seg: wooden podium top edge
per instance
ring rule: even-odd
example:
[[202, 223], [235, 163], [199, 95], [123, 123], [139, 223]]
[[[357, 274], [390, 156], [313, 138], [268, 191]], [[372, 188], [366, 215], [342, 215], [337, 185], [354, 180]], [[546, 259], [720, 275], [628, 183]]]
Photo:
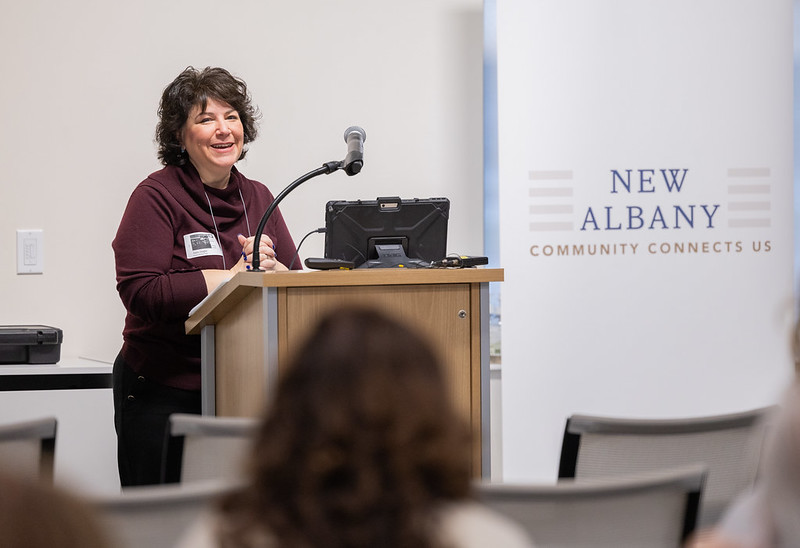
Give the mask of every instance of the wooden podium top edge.
[[470, 268], [460, 269], [418, 269], [386, 268], [374, 269], [271, 272], [256, 273], [244, 272], [238, 274], [230, 281], [238, 281], [243, 285], [255, 287], [302, 287], [356, 285], [384, 285], [442, 283], [462, 283], [503, 281], [503, 269]]
[[[372, 269], [272, 272], [240, 272], [210, 295], [185, 323], [186, 332], [190, 334], [199, 334], [202, 327], [216, 322], [219, 315], [225, 313], [255, 288], [274, 287], [278, 288], [301, 287], [313, 287], [391, 285], [501, 282], [504, 278], [504, 270], [499, 268], [466, 268], [462, 269]], [[229, 305], [221, 307], [223, 303]]]

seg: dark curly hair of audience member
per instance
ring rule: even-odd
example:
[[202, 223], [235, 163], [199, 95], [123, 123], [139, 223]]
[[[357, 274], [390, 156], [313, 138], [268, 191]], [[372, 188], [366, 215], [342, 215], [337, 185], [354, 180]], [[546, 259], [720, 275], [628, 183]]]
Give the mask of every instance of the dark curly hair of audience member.
[[249, 547], [251, 538], [268, 539], [282, 547], [423, 547], [436, 545], [432, 512], [437, 504], [470, 498], [472, 440], [468, 428], [450, 403], [443, 372], [431, 347], [418, 333], [378, 312], [367, 309], [349, 308], [325, 315], [286, 369], [258, 435], [249, 465], [249, 485], [223, 502], [224, 527], [221, 533], [223, 546]]
[[[200, 105], [204, 110], [209, 98], [227, 103], [236, 110], [242, 122], [245, 145], [256, 139], [258, 131], [257, 124], [260, 114], [257, 108], [252, 104], [246, 83], [222, 68], [210, 67], [200, 70], [189, 66], [179, 76], [164, 89], [158, 110], [159, 120], [156, 129], [156, 140], [158, 144], [158, 157], [164, 165], [184, 165], [187, 161], [187, 157], [182, 151], [179, 135], [193, 106]], [[243, 159], [248, 151], [244, 146], [239, 160]]]

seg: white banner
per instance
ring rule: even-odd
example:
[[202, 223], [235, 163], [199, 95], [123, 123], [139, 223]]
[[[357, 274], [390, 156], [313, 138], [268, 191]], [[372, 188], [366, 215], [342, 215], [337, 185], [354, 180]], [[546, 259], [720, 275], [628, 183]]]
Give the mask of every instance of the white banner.
[[564, 421], [572, 413], [646, 417], [689, 416], [737, 411], [774, 402], [792, 370], [787, 336], [792, 323], [792, 8], [790, 0], [497, 0], [498, 123], [501, 263], [507, 280], [502, 284], [503, 372], [503, 472], [506, 480], [554, 480]]

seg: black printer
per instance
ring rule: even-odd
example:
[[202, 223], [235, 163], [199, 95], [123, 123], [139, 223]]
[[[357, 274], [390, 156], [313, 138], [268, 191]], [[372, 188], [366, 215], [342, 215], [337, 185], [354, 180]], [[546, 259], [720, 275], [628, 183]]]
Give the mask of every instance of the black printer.
[[63, 333], [61, 329], [42, 325], [6, 325], [0, 327], [0, 364], [56, 364], [60, 359], [60, 350], [63, 339]]

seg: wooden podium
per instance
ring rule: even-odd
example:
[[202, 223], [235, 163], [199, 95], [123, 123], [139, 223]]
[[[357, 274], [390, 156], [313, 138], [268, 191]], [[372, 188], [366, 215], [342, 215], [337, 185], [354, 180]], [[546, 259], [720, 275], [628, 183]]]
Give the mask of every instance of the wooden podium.
[[476, 440], [473, 462], [474, 474], [488, 477], [490, 469], [489, 364], [489, 282], [503, 281], [503, 269], [381, 269], [239, 273], [204, 300], [186, 322], [187, 334], [201, 334], [203, 414], [226, 416], [259, 416], [282, 368], [293, 351], [323, 312], [347, 302], [374, 306], [416, 327], [423, 335], [427, 335], [440, 356], [448, 377], [452, 401], [472, 427]]

